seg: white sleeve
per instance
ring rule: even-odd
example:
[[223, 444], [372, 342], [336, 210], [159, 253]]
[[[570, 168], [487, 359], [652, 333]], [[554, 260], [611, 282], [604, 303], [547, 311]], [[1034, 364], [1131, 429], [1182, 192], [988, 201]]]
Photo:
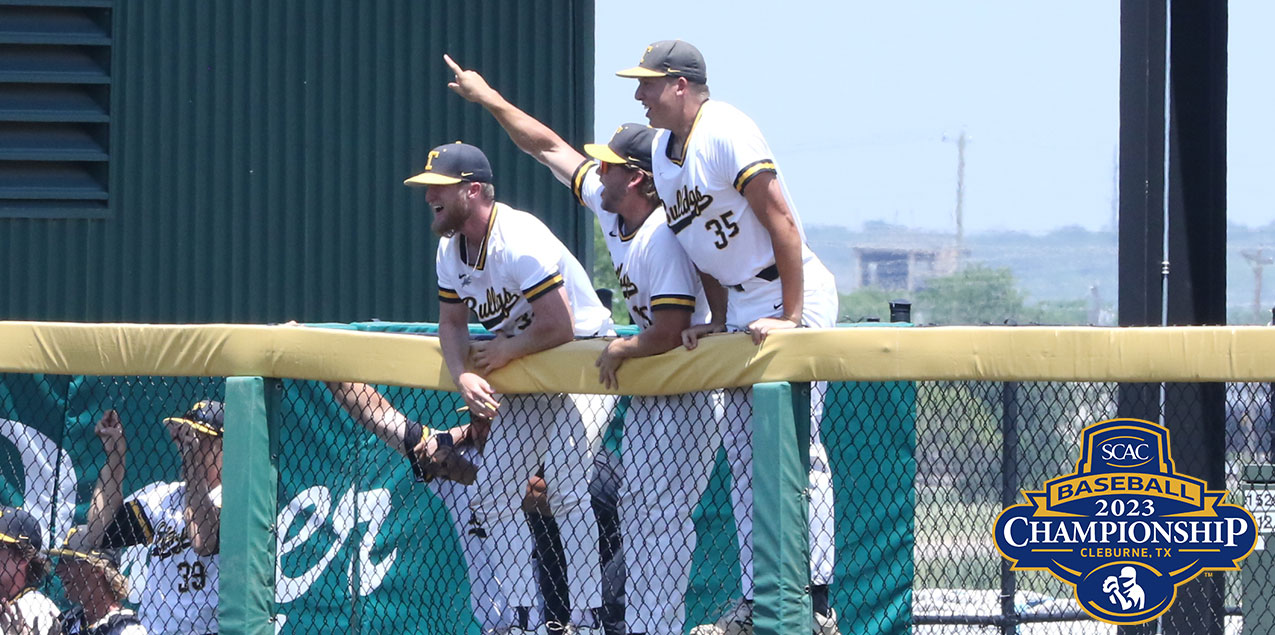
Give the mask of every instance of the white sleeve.
[[746, 185], [759, 174], [777, 172], [772, 153], [760, 130], [750, 118], [733, 110], [729, 115], [723, 114], [730, 125], [721, 125], [721, 121], [711, 129], [711, 148], [710, 167], [711, 173], [718, 182], [729, 182], [736, 191], [742, 193]]
[[571, 181], [573, 193], [580, 204], [599, 214], [603, 211], [601, 197], [602, 186], [597, 161], [590, 160], [584, 162], [576, 168]]
[[519, 238], [518, 246], [521, 252], [502, 254], [508, 258], [510, 279], [517, 282], [521, 292], [528, 302], [533, 302], [547, 293], [565, 284], [560, 265], [562, 245], [547, 227], [537, 222], [521, 228], [523, 233]]
[[221, 509], [222, 507], [222, 485], [219, 485], [209, 491], [208, 496], [210, 500], [216, 508]]
[[668, 226], [661, 223], [652, 234], [644, 266], [650, 266], [650, 307], [652, 311], [671, 309], [694, 311], [701, 284], [699, 276], [686, 253]]
[[458, 293], [459, 283], [458, 274], [455, 267], [455, 259], [445, 257], [452, 239], [441, 239], [436, 254], [436, 267], [437, 283], [440, 303], [454, 304], [463, 302]]

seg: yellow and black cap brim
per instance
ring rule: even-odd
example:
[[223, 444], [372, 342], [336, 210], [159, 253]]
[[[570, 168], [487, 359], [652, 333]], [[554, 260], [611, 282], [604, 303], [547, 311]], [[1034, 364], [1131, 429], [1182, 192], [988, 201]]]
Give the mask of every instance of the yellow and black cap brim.
[[195, 420], [184, 417], [170, 417], [163, 420], [164, 424], [176, 424], [185, 425], [196, 431], [209, 436], [219, 437], [222, 436], [222, 431], [206, 424]]
[[18, 508], [5, 506], [0, 508], [0, 544], [12, 544], [16, 545], [25, 544], [32, 546], [38, 551], [43, 547], [39, 522], [30, 513]]
[[679, 40], [666, 40], [651, 44], [645, 51], [639, 65], [616, 72], [617, 76], [632, 78], [683, 77], [692, 82], [702, 84], [706, 83], [706, 66], [703, 56], [697, 48], [686, 42]]
[[69, 558], [83, 561], [95, 566], [116, 568], [117, 564], [113, 562], [104, 554], [96, 552], [85, 552], [72, 549], [62, 548], [49, 549], [45, 552], [49, 557]]
[[663, 71], [643, 67], [640, 65], [618, 71], [615, 74], [620, 77], [631, 78], [647, 78], [664, 77], [670, 74]]
[[618, 127], [608, 144], [585, 144], [584, 150], [590, 157], [606, 163], [626, 166], [650, 172], [652, 168], [651, 156], [656, 130], [643, 124], [633, 123], [625, 123]]
[[618, 154], [607, 145], [599, 144], [585, 144], [583, 148], [586, 154], [593, 158], [603, 162], [612, 164], [623, 165], [627, 163], [626, 159]]
[[462, 182], [461, 178], [448, 176], [434, 172], [427, 171], [404, 180], [404, 185], [420, 185], [424, 186], [439, 185], [448, 185]]

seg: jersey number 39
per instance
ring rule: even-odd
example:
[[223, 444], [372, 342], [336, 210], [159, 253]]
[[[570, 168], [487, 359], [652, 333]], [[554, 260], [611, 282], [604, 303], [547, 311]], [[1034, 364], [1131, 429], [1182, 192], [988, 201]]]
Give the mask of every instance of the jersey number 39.
[[206, 578], [205, 567], [203, 563], [198, 561], [194, 562], [183, 562], [178, 564], [178, 573], [182, 577], [178, 587], [178, 591], [184, 593], [194, 591], [200, 591], [204, 589], [206, 584]]

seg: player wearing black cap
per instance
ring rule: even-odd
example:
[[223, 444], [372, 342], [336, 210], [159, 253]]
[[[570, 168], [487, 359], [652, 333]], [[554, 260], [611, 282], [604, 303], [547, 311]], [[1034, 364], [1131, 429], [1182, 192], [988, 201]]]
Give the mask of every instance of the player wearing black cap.
[[[424, 171], [404, 182], [429, 187], [425, 197], [434, 213], [432, 230], [441, 237], [435, 262], [439, 289], [439, 342], [452, 379], [473, 415], [492, 419], [490, 435], [476, 484], [475, 506], [489, 538], [485, 541], [510, 604], [529, 607], [535, 601], [535, 582], [530, 557], [534, 545], [520, 506], [528, 479], [543, 466], [551, 506], [561, 528], [566, 553], [571, 607], [593, 609], [602, 605], [597, 523], [588, 500], [588, 480], [601, 434], [614, 408], [614, 396], [543, 394], [509, 396], [501, 405], [486, 376], [514, 360], [577, 338], [612, 334], [610, 312], [601, 305], [581, 264], [538, 218], [495, 201], [490, 163], [479, 148], [458, 142], [430, 150]], [[468, 321], [472, 312], [495, 338], [471, 344]]]
[[123, 426], [117, 412], [109, 409], [96, 424], [95, 430], [108, 456], [96, 482], [88, 516], [85, 543], [109, 550], [140, 544], [148, 545], [148, 573], [137, 613], [149, 633], [214, 633], [218, 631], [219, 540], [224, 404], [206, 399], [195, 404], [182, 415], [162, 420], [181, 456], [183, 481], [153, 484], [124, 500], [122, 494], [127, 446]]
[[[510, 103], [473, 70], [465, 70], [445, 56], [457, 79], [449, 86], [462, 97], [486, 107], [521, 149], [545, 165], [599, 220], [633, 324], [640, 327], [638, 336], [613, 340], [597, 361], [602, 384], [619, 389], [617, 371], [624, 359], [659, 354], [678, 347], [683, 329], [708, 322], [708, 308], [697, 272], [668, 226], [653, 184], [651, 148], [659, 132], [643, 124], [623, 123], [606, 144], [586, 144], [582, 155], [549, 128]], [[701, 497], [721, 436], [720, 391], [668, 396], [635, 396], [626, 417], [623, 464], [619, 505], [627, 576], [625, 625], [629, 634], [683, 633], [684, 600], [696, 538], [691, 513]]]
[[[787, 193], [781, 173], [767, 142], [754, 122], [735, 107], [709, 97], [705, 59], [697, 48], [682, 40], [664, 40], [647, 46], [638, 65], [616, 73], [640, 81], [634, 97], [645, 106], [650, 125], [670, 130], [652, 145], [654, 184], [666, 206], [667, 223], [698, 269], [712, 279], [704, 281], [710, 300], [718, 296], [711, 290], [719, 285], [727, 290], [725, 322], [715, 320], [709, 325], [687, 331], [688, 347], [693, 349], [697, 335], [723, 329], [748, 331], [758, 344], [772, 331], [800, 327], [833, 328], [838, 302], [834, 278], [807, 245], [800, 219]], [[835, 616], [827, 604], [828, 585], [832, 579], [834, 539], [831, 473], [820, 430], [825, 382], [812, 385], [810, 460], [811, 586], [815, 609], [814, 631], [820, 635], [836, 634]], [[736, 482], [751, 483], [751, 425], [727, 445]], [[750, 558], [742, 564], [745, 601], [729, 622], [751, 626], [752, 567]], [[750, 390], [727, 390], [728, 412], [752, 413]], [[736, 510], [745, 552], [751, 552], [751, 517], [740, 517]], [[727, 625], [702, 631], [717, 634], [737, 627]], [[751, 490], [747, 488], [749, 501], [741, 507], [751, 510]]]
[[128, 581], [120, 571], [119, 550], [100, 548], [90, 543], [88, 533], [82, 525], [72, 529], [61, 548], [48, 550], [50, 555], [58, 557], [56, 573], [62, 581], [68, 599], [77, 606], [61, 616], [62, 632], [66, 635], [148, 635], [134, 612], [122, 605], [128, 594]]
[[43, 541], [41, 525], [34, 516], [22, 509], [4, 506], [0, 508], [0, 633], [23, 635], [53, 635], [60, 632], [57, 617], [59, 611], [56, 605], [36, 589], [48, 573], [48, 560], [42, 552]]

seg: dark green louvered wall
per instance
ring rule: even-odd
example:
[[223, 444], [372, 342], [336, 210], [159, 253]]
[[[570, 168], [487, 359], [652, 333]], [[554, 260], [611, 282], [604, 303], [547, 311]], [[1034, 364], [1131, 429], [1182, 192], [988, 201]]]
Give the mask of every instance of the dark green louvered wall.
[[539, 213], [583, 260], [591, 256], [591, 225], [565, 188], [513, 146], [486, 112], [449, 92], [443, 52], [484, 73], [503, 93], [579, 145], [592, 134], [593, 4], [588, 0], [540, 2], [431, 2], [423, 0], [29, 0], [0, 2], [0, 267], [0, 319], [168, 322], [435, 320], [434, 248], [423, 192], [400, 184], [421, 168], [432, 145], [462, 139], [487, 149], [496, 173], [498, 200]]

